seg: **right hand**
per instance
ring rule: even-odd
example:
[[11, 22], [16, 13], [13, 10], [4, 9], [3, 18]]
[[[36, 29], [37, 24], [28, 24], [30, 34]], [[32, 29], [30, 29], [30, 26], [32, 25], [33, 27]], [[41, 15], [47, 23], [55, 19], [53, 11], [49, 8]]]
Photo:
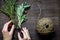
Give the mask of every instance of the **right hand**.
[[18, 39], [21, 40], [31, 40], [28, 30], [29, 29], [25, 29], [27, 28], [26, 27], [22, 28], [24, 30], [20, 31], [23, 33], [23, 38], [21, 37], [19, 31], [18, 34]]

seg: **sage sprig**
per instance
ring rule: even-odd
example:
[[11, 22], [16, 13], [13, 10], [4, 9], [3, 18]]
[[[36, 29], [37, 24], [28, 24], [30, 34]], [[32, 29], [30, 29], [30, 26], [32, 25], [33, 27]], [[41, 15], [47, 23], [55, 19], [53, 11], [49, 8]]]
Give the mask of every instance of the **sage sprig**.
[[22, 22], [25, 21], [26, 17], [27, 16], [23, 13], [25, 13], [25, 9], [29, 8], [31, 6], [29, 5], [25, 2], [23, 3], [22, 4], [17, 6], [16, 8], [16, 12], [18, 20], [18, 27], [21, 28]]
[[[17, 28], [21, 28], [22, 23], [23, 23], [24, 20], [25, 22], [26, 16], [24, 13], [26, 10], [24, 10], [30, 7], [30, 5], [29, 5], [25, 2], [20, 5], [19, 5], [16, 7], [15, 8], [16, 4], [16, 0], [2, 0], [2, 6], [0, 10], [0, 12], [2, 12], [8, 16], [9, 16], [12, 21], [16, 27]], [[14, 14], [15, 10], [16, 8], [16, 15], [18, 19], [17, 20], [18, 20], [18, 24], [16, 24], [15, 18], [16, 20], [15, 15], [15, 12]]]

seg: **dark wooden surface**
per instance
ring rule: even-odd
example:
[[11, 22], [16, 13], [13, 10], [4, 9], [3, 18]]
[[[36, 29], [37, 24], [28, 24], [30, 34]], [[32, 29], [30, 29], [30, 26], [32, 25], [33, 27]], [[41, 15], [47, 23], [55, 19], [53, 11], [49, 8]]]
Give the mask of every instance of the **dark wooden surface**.
[[[32, 40], [56, 40], [60, 40], [60, 24], [59, 26], [60, 22], [60, 0], [25, 0], [26, 2], [31, 5], [31, 8], [28, 10], [27, 15], [28, 20], [24, 23], [23, 22], [23, 27], [27, 27], [30, 33]], [[44, 17], [48, 17], [52, 19], [54, 23], [54, 26], [55, 34], [51, 34], [53, 35], [53, 37], [51, 36], [47, 37], [47, 39], [42, 38], [44, 39], [42, 39], [41, 36], [38, 35], [36, 31], [36, 23], [39, 18], [43, 18]], [[9, 19], [6, 15], [5, 15], [1, 13], [0, 14], [0, 40], [2, 40], [2, 31], [1, 33], [4, 23], [5, 23], [10, 20]], [[13, 40], [17, 40], [17, 35], [16, 37], [17, 33], [15, 30], [15, 34]], [[21, 4], [24, 0], [19, 0], [18, 3]], [[0, 4], [1, 4], [1, 0], [0, 0]]]

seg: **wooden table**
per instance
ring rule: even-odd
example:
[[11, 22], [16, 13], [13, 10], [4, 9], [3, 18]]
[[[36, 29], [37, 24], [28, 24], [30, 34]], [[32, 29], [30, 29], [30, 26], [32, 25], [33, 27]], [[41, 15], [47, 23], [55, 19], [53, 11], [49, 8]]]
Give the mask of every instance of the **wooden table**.
[[[27, 19], [28, 19], [25, 23], [24, 22], [22, 26], [25, 27], [27, 27], [28, 31], [29, 30], [32, 40], [60, 40], [60, 24], [59, 26], [60, 22], [60, 0], [25, 0], [27, 3], [31, 5], [31, 6], [27, 13]], [[55, 33], [51, 35], [53, 35], [54, 36], [50, 36], [50, 35], [46, 37], [47, 36], [40, 38], [42, 37], [38, 35], [36, 31], [36, 25], [37, 21], [39, 18], [43, 18], [44, 17], [48, 17], [52, 19], [54, 23], [54, 29]], [[0, 33], [1, 37], [0, 35], [0, 40], [2, 40], [2, 31], [1, 33], [4, 23], [5, 23], [10, 20], [9, 19], [5, 14], [0, 13]], [[17, 33], [15, 30], [15, 34], [13, 40], [17, 40], [17, 35], [16, 37]], [[23, 1], [24, 0], [19, 0], [18, 2], [20, 5]], [[1, 0], [0, 0], [0, 4], [1, 4]]]

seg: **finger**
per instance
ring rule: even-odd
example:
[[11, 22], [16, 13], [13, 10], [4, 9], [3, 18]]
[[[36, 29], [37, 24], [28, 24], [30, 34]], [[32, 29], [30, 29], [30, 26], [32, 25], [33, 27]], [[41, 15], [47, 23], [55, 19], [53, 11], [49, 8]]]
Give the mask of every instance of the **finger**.
[[28, 39], [30, 39], [30, 36], [27, 28], [25, 27], [24, 26], [23, 31], [24, 31], [26, 36], [27, 36]]
[[24, 32], [26, 30], [28, 29], [25, 27], [22, 28]]
[[7, 30], [9, 26], [8, 25], [12, 22], [10, 21], [6, 23], [4, 27], [5, 27], [6, 31]]
[[24, 29], [27, 29], [25, 26]]
[[24, 26], [23, 30], [25, 33], [29, 33], [27, 28], [25, 27]]
[[21, 40], [22, 40], [22, 39], [19, 32], [18, 33], [18, 39]]
[[11, 27], [12, 27], [13, 23], [11, 21], [11, 24], [10, 22], [8, 26]]
[[24, 31], [20, 31], [23, 33], [23, 38], [26, 39], [27, 37]]
[[[30, 35], [28, 29], [25, 27], [26, 34], [29, 40], [30, 39]], [[27, 35], [28, 34], [28, 35]]]
[[10, 21], [6, 23], [5, 22], [3, 29], [4, 30], [6, 30], [7, 32], [8, 28], [9, 23], [11, 23], [11, 21]]
[[22, 29], [25, 33], [25, 27], [24, 27]]
[[14, 29], [14, 25], [13, 24], [10, 32], [10, 34], [13, 34]]
[[12, 21], [11, 20], [6, 23], [8, 26]]

